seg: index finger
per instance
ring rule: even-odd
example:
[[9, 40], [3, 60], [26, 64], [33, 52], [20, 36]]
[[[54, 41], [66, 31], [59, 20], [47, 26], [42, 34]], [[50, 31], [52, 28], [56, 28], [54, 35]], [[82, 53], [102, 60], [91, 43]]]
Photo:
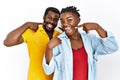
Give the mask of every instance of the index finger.
[[84, 26], [82, 25], [84, 24], [82, 24], [78, 26], [79, 28]]

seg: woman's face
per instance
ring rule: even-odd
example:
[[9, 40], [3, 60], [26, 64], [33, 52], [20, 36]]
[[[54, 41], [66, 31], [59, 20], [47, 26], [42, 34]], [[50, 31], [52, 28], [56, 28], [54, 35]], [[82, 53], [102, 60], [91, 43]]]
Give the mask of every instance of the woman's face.
[[61, 26], [67, 35], [69, 36], [73, 35], [76, 31], [77, 30], [76, 27], [78, 27], [78, 23], [80, 22], [80, 18], [78, 16], [71, 12], [65, 12], [60, 15]]

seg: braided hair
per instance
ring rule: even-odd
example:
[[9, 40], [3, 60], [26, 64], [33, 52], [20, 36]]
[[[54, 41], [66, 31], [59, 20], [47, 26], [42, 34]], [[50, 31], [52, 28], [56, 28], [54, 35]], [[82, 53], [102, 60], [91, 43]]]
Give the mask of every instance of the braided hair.
[[78, 9], [74, 6], [68, 6], [70, 7], [62, 8], [61, 13], [61, 14], [65, 12], [69, 12], [73, 13], [79, 17], [80, 17], [80, 15], [78, 11], [80, 10]]

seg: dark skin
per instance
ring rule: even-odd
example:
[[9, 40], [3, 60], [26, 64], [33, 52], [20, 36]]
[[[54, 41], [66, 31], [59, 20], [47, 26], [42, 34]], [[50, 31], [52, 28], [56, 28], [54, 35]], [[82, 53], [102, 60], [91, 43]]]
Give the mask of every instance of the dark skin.
[[[75, 14], [74, 14], [71, 12], [65, 12], [61, 14], [60, 19], [62, 26], [62, 30], [65, 31], [65, 32], [70, 40], [71, 44], [71, 47], [74, 49], [78, 49], [82, 47], [83, 45], [82, 39], [81, 36], [78, 31], [78, 28], [82, 27], [85, 32], [88, 33], [90, 32], [88, 31], [95, 30], [96, 30], [100, 37], [103, 38], [107, 37], [107, 33], [106, 32], [99, 24], [95, 23], [87, 22], [89, 23], [84, 23], [80, 25], [77, 24], [80, 22], [80, 18]], [[49, 64], [50, 61], [53, 55], [52, 53], [52, 49], [56, 46], [60, 44], [61, 44], [61, 40], [57, 38], [54, 38], [48, 43], [45, 55], [47, 64]]]
[[[46, 23], [44, 29], [48, 35], [49, 37], [49, 39], [51, 39], [55, 28], [56, 28], [58, 20], [59, 20], [59, 15], [58, 14], [54, 14], [54, 12], [50, 11], [49, 10], [48, 15], [44, 16], [44, 21], [45, 19], [44, 23]], [[50, 26], [52, 27], [47, 27]]]
[[38, 25], [41, 24], [42, 24], [45, 31], [48, 35], [49, 39], [51, 39], [53, 35], [54, 30], [57, 25], [57, 23], [59, 19], [59, 14], [55, 13], [56, 12], [49, 11], [47, 15], [43, 17], [44, 21], [44, 23], [31, 22], [27, 22], [25, 23], [21, 26], [14, 30], [9, 33], [4, 41], [4, 45], [9, 47], [14, 45], [21, 44], [23, 41], [22, 34], [28, 29], [30, 29], [34, 31], [35, 33], [38, 29]]

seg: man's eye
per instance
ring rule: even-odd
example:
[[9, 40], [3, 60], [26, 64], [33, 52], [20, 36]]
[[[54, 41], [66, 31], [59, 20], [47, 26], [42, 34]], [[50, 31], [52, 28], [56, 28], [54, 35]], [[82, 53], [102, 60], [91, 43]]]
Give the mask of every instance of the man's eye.
[[56, 22], [60, 19], [57, 18], [55, 18], [54, 21]]
[[52, 18], [48, 16], [47, 18], [50, 19]]
[[68, 19], [67, 22], [71, 22], [72, 20], [73, 19]]

